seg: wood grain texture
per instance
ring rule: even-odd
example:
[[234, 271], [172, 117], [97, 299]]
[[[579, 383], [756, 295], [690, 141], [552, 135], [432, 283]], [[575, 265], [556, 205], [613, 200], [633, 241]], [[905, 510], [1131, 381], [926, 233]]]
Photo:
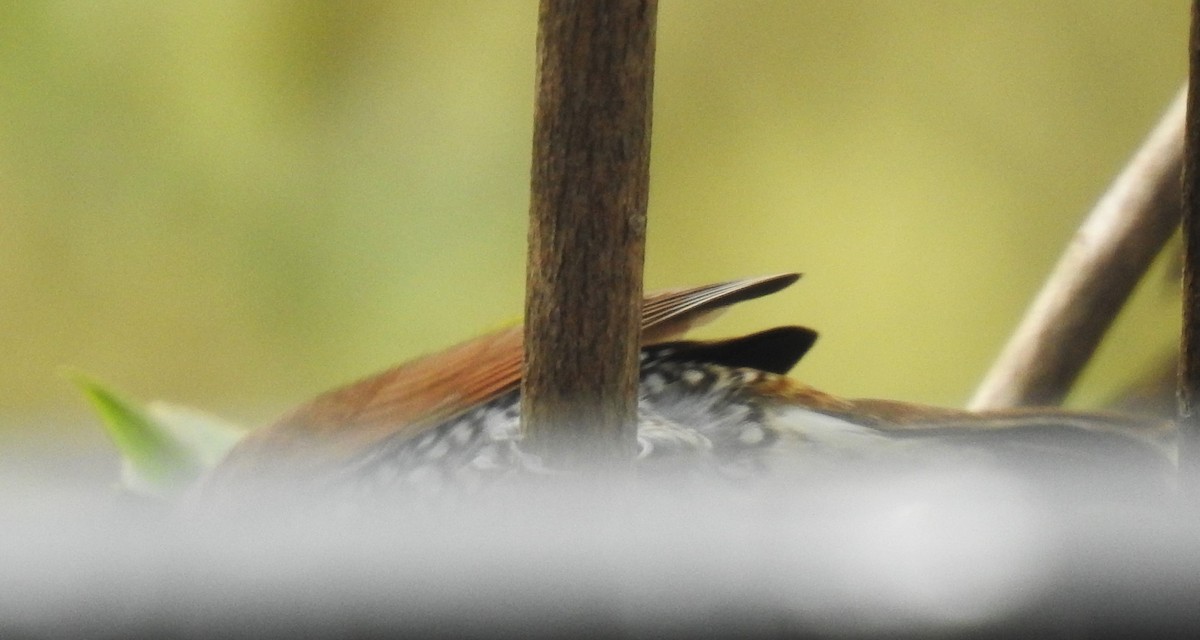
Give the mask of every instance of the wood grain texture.
[[522, 427], [532, 449], [554, 463], [630, 461], [636, 445], [636, 402], [638, 339], [648, 194], [652, 88], [657, 4], [656, 0], [543, 0], [540, 4], [526, 309], [526, 361], [522, 397]]

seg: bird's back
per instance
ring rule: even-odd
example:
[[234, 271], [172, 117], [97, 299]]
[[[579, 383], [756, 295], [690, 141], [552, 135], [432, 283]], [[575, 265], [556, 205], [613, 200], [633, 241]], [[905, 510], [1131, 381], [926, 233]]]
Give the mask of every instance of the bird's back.
[[[700, 318], [730, 304], [776, 291], [796, 280], [792, 274], [658, 293], [647, 299], [643, 326], [649, 339], [642, 352], [638, 420], [638, 474], [644, 478], [673, 474], [733, 481], [897, 470], [952, 469], [957, 465], [981, 465], [1046, 485], [1132, 482], [1157, 487], [1173, 472], [1174, 427], [1169, 421], [1043, 409], [978, 413], [878, 400], [851, 400], [825, 394], [786, 376], [812, 345], [817, 334], [803, 327], [782, 327], [720, 342], [675, 340]], [[236, 492], [247, 479], [282, 483], [302, 493], [332, 490], [335, 496], [392, 503], [392, 496], [468, 494], [503, 485], [504, 481], [561, 475], [523, 449], [519, 419], [521, 327], [511, 327], [322, 395], [240, 444], [202, 487], [209, 496]]]

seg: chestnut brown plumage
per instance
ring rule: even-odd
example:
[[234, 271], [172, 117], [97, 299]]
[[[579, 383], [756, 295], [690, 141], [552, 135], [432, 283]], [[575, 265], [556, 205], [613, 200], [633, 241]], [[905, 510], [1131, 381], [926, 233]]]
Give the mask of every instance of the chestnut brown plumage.
[[[979, 413], [882, 400], [844, 399], [824, 393], [785, 376], [815, 342], [816, 333], [804, 327], [783, 327], [721, 341], [683, 341], [682, 335], [729, 305], [773, 293], [797, 281], [798, 274], [784, 274], [656, 293], [645, 298], [639, 410], [639, 466], [689, 466], [714, 475], [769, 475], [812, 465], [815, 460], [870, 460], [882, 453], [926, 461], [949, 451], [981, 451], [1009, 466], [1048, 469], [1084, 461], [1100, 470], [1109, 465], [1157, 473], [1171, 470], [1174, 427], [1168, 420], [1042, 409]], [[521, 448], [518, 411], [523, 334], [519, 326], [494, 332], [318, 396], [240, 443], [202, 485], [202, 497], [237, 492], [241, 482], [262, 479], [303, 487], [337, 484], [381, 490], [401, 487], [435, 493], [448, 486], [479, 486], [512, 473], [551, 472]]]

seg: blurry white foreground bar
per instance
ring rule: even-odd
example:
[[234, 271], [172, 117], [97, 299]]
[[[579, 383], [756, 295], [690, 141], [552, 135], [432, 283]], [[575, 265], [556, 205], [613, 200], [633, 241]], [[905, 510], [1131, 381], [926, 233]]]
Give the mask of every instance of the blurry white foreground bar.
[[662, 636], [699, 637], [938, 635], [959, 637], [1048, 631], [1085, 633], [1118, 628], [1148, 632], [1200, 631], [1200, 612], [1193, 605], [1200, 586], [1199, 526], [1171, 501], [1132, 503], [1091, 496], [1085, 508], [1066, 508], [992, 468], [960, 466], [941, 472], [825, 477], [803, 486], [772, 485], [631, 491], [579, 509], [579, 497], [604, 495], [610, 488], [539, 490], [460, 508], [429, 506], [388, 519], [327, 516], [314, 523], [264, 511], [251, 523], [183, 521], [67, 491], [35, 490], [15, 482], [0, 490], [0, 638], [159, 637], [163, 638], [554, 637]]

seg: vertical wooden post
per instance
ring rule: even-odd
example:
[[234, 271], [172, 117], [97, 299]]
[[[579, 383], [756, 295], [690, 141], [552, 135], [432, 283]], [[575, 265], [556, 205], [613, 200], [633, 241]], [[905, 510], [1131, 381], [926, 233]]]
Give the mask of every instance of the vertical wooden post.
[[1188, 58], [1189, 63], [1182, 191], [1182, 223], [1184, 244], [1183, 289], [1183, 317], [1179, 385], [1179, 421], [1182, 432], [1180, 467], [1188, 479], [1195, 482], [1200, 475], [1200, 418], [1197, 414], [1200, 403], [1200, 217], [1200, 113], [1200, 47], [1200, 0], [1192, 1]]
[[523, 430], [531, 449], [556, 467], [632, 461], [636, 445], [636, 400], [646, 217], [657, 1], [653, 0], [541, 0], [539, 12], [536, 94], [528, 257], [522, 414]]

